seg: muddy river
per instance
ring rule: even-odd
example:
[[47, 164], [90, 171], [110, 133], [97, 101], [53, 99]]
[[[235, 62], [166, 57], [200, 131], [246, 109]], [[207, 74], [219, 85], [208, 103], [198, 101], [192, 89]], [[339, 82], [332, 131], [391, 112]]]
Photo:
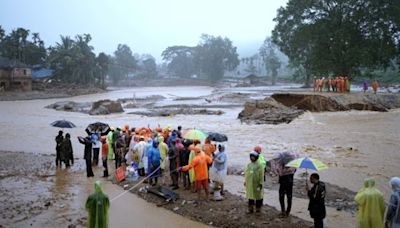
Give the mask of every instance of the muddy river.
[[[83, 113], [64, 112], [43, 108], [48, 105], [60, 101], [74, 101], [79, 102], [96, 101], [102, 99], [137, 98], [153, 95], [161, 95], [166, 98], [158, 105], [179, 104], [176, 98], [183, 97], [202, 97], [201, 99], [194, 99], [188, 102], [200, 105], [208, 103], [203, 97], [223, 93], [249, 93], [254, 98], [261, 98], [277, 90], [287, 90], [296, 89], [296, 85], [289, 85], [270, 88], [266, 87], [248, 88], [229, 88], [217, 90], [211, 87], [166, 87], [115, 89], [103, 94], [87, 95], [69, 98], [20, 101], [0, 101], [0, 127], [1, 131], [0, 144], [0, 151], [23, 152], [29, 152], [35, 154], [55, 154], [55, 144], [54, 139], [59, 129], [49, 125], [53, 121], [63, 119], [73, 122], [77, 127], [72, 129], [63, 129], [72, 135], [72, 140], [75, 157], [82, 158], [83, 146], [77, 142], [76, 136], [85, 134], [84, 130], [88, 124], [98, 121], [108, 123], [112, 126], [122, 126], [128, 123], [130, 127], [150, 125], [152, 127], [170, 125], [174, 127], [181, 125], [185, 128], [196, 128], [211, 131], [221, 132], [228, 136], [230, 142], [226, 143], [230, 166], [238, 168], [244, 167], [248, 160], [248, 154], [255, 145], [261, 145], [266, 158], [270, 158], [277, 152], [287, 150], [295, 151], [303, 155], [308, 155], [321, 160], [328, 164], [330, 169], [320, 172], [322, 180], [331, 183], [356, 191], [362, 186], [363, 179], [368, 176], [374, 177], [377, 181], [378, 188], [383, 191], [387, 200], [390, 191], [387, 183], [390, 176], [399, 176], [400, 148], [400, 110], [392, 110], [387, 113], [359, 111], [316, 113], [308, 112], [289, 124], [273, 125], [254, 125], [242, 124], [236, 117], [243, 108], [223, 108], [224, 115], [179, 115], [168, 117], [146, 117], [135, 115], [125, 113], [102, 116], [90, 116]], [[61, 177], [53, 181], [55, 186], [46, 186], [55, 191], [76, 194], [75, 198], [82, 199], [91, 191], [93, 179], [86, 184], [71, 185], [69, 180]], [[106, 184], [106, 189], [115, 195], [118, 191], [115, 187]], [[129, 196], [131, 201], [138, 201], [138, 206], [146, 204], [133, 196]], [[187, 221], [183, 217], [175, 216], [174, 220]], [[354, 217], [350, 217], [348, 222], [351, 224]], [[218, 104], [218, 98], [212, 102]], [[2, 185], [7, 181], [3, 177]], [[81, 182], [85, 182], [86, 178], [81, 178]], [[187, 100], [180, 102], [188, 104]], [[55, 173], [56, 178], [60, 173]], [[117, 216], [111, 212], [111, 216]]]

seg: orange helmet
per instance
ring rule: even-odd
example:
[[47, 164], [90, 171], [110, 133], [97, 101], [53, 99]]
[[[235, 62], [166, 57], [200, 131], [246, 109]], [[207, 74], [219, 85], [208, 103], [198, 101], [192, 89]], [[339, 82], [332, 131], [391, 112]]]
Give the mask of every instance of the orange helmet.
[[260, 146], [255, 146], [254, 151], [258, 153], [259, 154], [260, 154], [262, 150]]

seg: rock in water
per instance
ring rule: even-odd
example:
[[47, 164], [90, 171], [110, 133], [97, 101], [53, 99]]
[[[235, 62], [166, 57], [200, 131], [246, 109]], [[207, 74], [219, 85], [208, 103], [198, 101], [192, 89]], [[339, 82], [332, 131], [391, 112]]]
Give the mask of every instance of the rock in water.
[[104, 115], [112, 113], [119, 113], [124, 112], [124, 111], [120, 102], [116, 101], [106, 100], [99, 100], [101, 101], [94, 102], [90, 111], [89, 112], [90, 115]]
[[271, 124], [290, 123], [291, 121], [304, 113], [304, 111], [300, 110], [295, 107], [288, 107], [281, 104], [272, 98], [269, 97], [263, 100], [259, 100], [248, 102], [246, 102], [244, 110], [239, 113], [238, 117], [241, 121], [249, 123], [264, 124]]

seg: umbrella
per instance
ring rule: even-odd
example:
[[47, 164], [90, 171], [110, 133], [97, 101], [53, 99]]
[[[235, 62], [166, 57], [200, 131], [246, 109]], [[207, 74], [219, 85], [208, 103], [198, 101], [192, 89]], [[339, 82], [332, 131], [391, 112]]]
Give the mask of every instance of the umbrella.
[[303, 168], [307, 169], [306, 170], [306, 179], [307, 177], [307, 170], [309, 169], [318, 171], [329, 168], [328, 167], [328, 166], [322, 162], [316, 159], [311, 158], [307, 157], [301, 157], [303, 158], [299, 158], [292, 161], [285, 165], [288, 167]]
[[298, 158], [298, 154], [286, 151], [284, 152], [280, 152], [276, 154], [272, 160], [270, 160], [272, 170], [273, 169], [276, 173], [283, 174], [287, 174], [285, 173], [291, 174], [295, 172], [295, 170], [293, 169], [284, 169], [284, 168], [288, 163], [297, 158]]
[[183, 135], [184, 138], [189, 139], [196, 140], [200, 140], [200, 141], [205, 139], [207, 136], [208, 135], [204, 132], [200, 130], [195, 129], [191, 129], [193, 130], [190, 130]]
[[72, 122], [65, 120], [59, 120], [57, 121], [56, 121], [52, 123], [51, 122], [51, 126], [57, 127], [60, 128], [72, 128], [76, 127], [75, 124], [72, 123]]
[[226, 135], [214, 132], [208, 132], [208, 136], [207, 138], [212, 141], [221, 142], [223, 142], [228, 141], [228, 137]]
[[89, 124], [85, 130], [89, 135], [95, 133], [100, 133], [102, 135], [107, 135], [110, 130], [110, 126], [108, 124], [100, 122], [94, 122], [96, 123]]

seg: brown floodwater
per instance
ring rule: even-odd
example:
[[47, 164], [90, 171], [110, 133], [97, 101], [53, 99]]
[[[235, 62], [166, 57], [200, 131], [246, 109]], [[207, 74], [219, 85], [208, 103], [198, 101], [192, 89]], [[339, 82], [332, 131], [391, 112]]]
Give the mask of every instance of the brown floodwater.
[[[164, 95], [167, 99], [162, 103], [175, 102], [174, 98], [181, 97], [207, 96], [213, 92], [214, 88], [208, 87], [162, 87], [158, 88], [134, 88], [112, 91], [102, 94], [89, 95], [60, 99], [33, 100], [27, 101], [6, 101], [0, 102], [0, 128], [2, 132], [0, 139], [0, 151], [20, 151], [44, 154], [55, 154], [55, 144], [54, 139], [59, 129], [50, 126], [51, 122], [61, 119], [72, 121], [78, 127], [71, 129], [63, 129], [72, 135], [73, 140], [74, 156], [82, 159], [83, 146], [77, 142], [76, 137], [85, 134], [84, 130], [87, 125], [93, 122], [99, 121], [108, 123], [112, 126], [121, 126], [128, 124], [132, 127], [166, 125], [176, 126], [181, 125], [185, 128], [195, 128], [224, 133], [228, 136], [229, 140], [226, 144], [229, 158], [229, 166], [243, 168], [248, 161], [248, 154], [255, 145], [261, 145], [267, 159], [271, 158], [275, 153], [286, 150], [290, 150], [319, 159], [328, 164], [330, 168], [320, 172], [322, 180], [356, 191], [362, 186], [363, 180], [366, 176], [374, 177], [377, 181], [377, 186], [384, 192], [386, 200], [390, 191], [387, 182], [391, 176], [399, 176], [400, 148], [400, 110], [392, 110], [388, 112], [350, 111], [342, 112], [306, 113], [289, 124], [273, 125], [253, 125], [243, 124], [236, 118], [241, 108], [222, 109], [226, 113], [218, 116], [195, 115], [163, 117], [145, 117], [123, 113], [104, 116], [91, 116], [82, 113], [62, 112], [44, 108], [45, 106], [56, 102], [69, 100], [80, 102], [122, 98], [143, 97], [151, 95]], [[57, 171], [54, 185], [49, 187], [49, 192], [75, 194], [75, 201], [60, 208], [60, 216], [70, 213], [75, 213], [74, 209], [82, 207], [82, 201], [92, 189], [93, 180], [87, 181], [86, 177], [62, 174], [66, 171]], [[265, 88], [253, 89], [242, 88], [223, 92], [249, 92], [255, 95], [268, 93]], [[113, 186], [107, 185], [106, 189], [115, 192], [121, 191]], [[132, 201], [139, 200], [134, 196], [128, 194]], [[205, 102], [200, 99], [194, 102]]]

